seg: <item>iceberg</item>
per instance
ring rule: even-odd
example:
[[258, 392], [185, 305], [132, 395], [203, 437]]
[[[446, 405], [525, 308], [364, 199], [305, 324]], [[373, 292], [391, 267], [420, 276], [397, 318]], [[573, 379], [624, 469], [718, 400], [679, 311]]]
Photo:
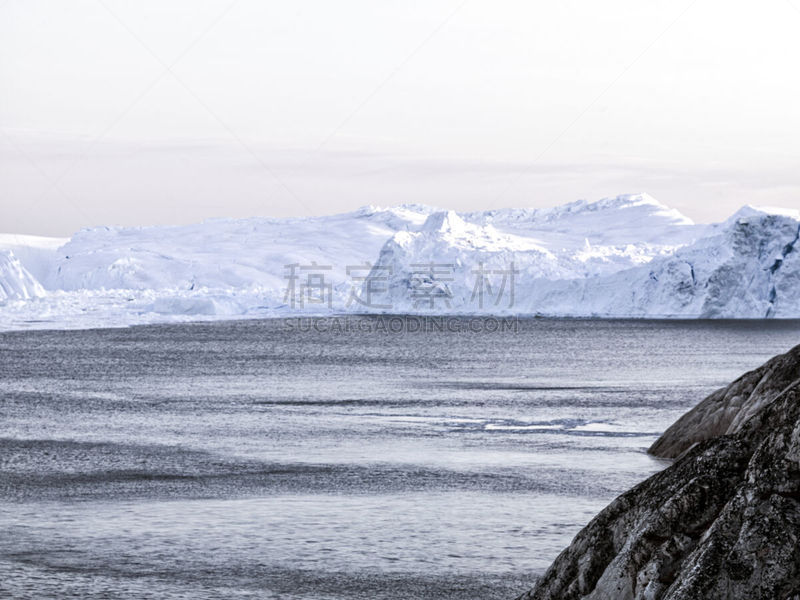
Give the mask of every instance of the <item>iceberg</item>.
[[716, 318], [800, 318], [800, 211], [745, 206], [720, 224], [698, 224], [646, 194], [628, 194], [591, 202], [583, 200], [552, 208], [458, 212], [414, 204], [385, 208], [370, 206], [348, 213], [310, 218], [213, 219], [195, 225], [147, 227], [99, 227], [81, 230], [69, 239], [0, 235], [0, 328], [120, 326], [160, 322], [349, 313], [465, 314], [579, 317]]
[[28, 300], [44, 296], [44, 289], [36, 279], [22, 264], [11, 250], [0, 250], [0, 303], [6, 302], [10, 300]]

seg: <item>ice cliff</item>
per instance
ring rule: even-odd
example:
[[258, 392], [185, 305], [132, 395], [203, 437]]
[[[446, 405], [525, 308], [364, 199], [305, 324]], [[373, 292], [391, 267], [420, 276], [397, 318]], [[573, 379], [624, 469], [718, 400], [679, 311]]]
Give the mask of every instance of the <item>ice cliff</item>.
[[429, 283], [447, 291], [432, 301], [440, 312], [497, 312], [557, 316], [749, 318], [800, 316], [800, 222], [796, 217], [746, 208], [721, 225], [697, 226], [644, 195], [591, 204], [568, 205], [562, 209], [510, 218], [510, 213], [475, 213], [461, 218], [453, 212], [432, 214], [417, 232], [399, 232], [383, 246], [374, 272], [391, 273], [382, 295], [378, 293], [378, 304], [392, 306], [399, 312], [416, 312], [431, 305], [430, 300], [415, 294], [420, 276], [427, 269]]
[[43, 296], [44, 290], [37, 280], [27, 270], [11, 250], [0, 250], [0, 302], [11, 300], [27, 300]]

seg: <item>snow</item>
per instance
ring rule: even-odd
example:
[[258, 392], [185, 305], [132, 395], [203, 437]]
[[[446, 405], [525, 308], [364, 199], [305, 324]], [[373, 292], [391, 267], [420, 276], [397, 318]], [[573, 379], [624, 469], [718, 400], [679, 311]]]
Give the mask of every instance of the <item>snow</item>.
[[545, 315], [562, 316], [728, 318], [800, 318], [800, 211], [746, 206], [726, 220], [715, 225], [699, 225], [646, 194], [629, 194], [592, 202], [583, 200], [548, 209], [500, 209], [459, 214], [412, 203], [387, 209], [371, 206], [349, 213], [321, 217], [286, 219], [216, 219], [193, 225], [162, 227], [102, 227], [82, 230], [68, 239], [0, 235], [0, 329], [120, 326], [144, 323], [360, 312]]
[[129, 289], [134, 290], [191, 290], [195, 289], [220, 290], [255, 288], [271, 292], [280, 291], [285, 285], [285, 266], [293, 263], [326, 265], [332, 267], [329, 278], [338, 286], [346, 280], [346, 266], [371, 261], [386, 239], [399, 230], [421, 225], [426, 214], [403, 207], [385, 210], [368, 207], [352, 213], [306, 219], [275, 219], [257, 218], [238, 220], [217, 219], [190, 226], [125, 228], [111, 227], [81, 230], [61, 249], [54, 268], [45, 285], [48, 289], [75, 290]]
[[794, 209], [775, 207], [745, 205], [730, 217], [727, 222], [732, 222], [742, 218], [765, 215], [773, 215], [786, 216], [800, 221], [800, 210]]

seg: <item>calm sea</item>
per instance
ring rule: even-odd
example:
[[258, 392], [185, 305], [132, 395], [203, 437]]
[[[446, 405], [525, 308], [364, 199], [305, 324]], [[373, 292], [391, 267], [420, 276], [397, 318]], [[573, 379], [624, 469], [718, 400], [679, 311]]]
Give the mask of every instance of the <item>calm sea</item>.
[[707, 393], [800, 341], [800, 322], [724, 322], [553, 320], [520, 320], [517, 330], [458, 327], [413, 332], [375, 327], [375, 318], [365, 318], [366, 327], [328, 327], [276, 320], [137, 327], [131, 329], [0, 333], [0, 596], [19, 598], [101, 598], [508, 599], [525, 590], [588, 520], [618, 494], [666, 465], [644, 452], [660, 432]]

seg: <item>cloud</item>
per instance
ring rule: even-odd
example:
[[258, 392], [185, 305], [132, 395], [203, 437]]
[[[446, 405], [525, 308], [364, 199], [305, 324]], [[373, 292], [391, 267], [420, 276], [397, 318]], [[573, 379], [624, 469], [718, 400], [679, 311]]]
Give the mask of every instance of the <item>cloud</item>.
[[259, 144], [246, 149], [229, 141], [127, 142], [25, 134], [17, 132], [0, 146], [1, 223], [6, 232], [67, 235], [82, 227], [107, 224], [136, 225], [190, 223], [213, 217], [298, 216], [346, 211], [368, 204], [383, 205], [416, 202], [458, 210], [475, 210], [509, 206], [547, 207], [581, 198], [594, 199], [624, 193], [645, 191], [700, 222], [721, 221], [744, 204], [764, 204], [800, 208], [800, 187], [792, 169], [778, 165], [767, 171], [700, 165], [690, 168], [655, 164], [639, 159], [598, 157], [578, 163], [508, 161], [412, 156], [397, 153], [280, 148]]

